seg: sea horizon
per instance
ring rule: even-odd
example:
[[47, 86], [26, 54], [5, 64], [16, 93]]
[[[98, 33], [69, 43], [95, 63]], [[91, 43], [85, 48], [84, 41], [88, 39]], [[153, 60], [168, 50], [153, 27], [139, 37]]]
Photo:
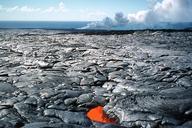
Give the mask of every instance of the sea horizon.
[[130, 23], [132, 22], [125, 24], [118, 24], [110, 25], [106, 24], [101, 21], [27, 21], [9, 20], [5, 21], [1, 20], [0, 23], [0, 29], [37, 29], [64, 30], [139, 30], [152, 29], [156, 30], [161, 29], [177, 29], [181, 30], [186, 29], [191, 29], [192, 27], [192, 22], [167, 22], [149, 23]]

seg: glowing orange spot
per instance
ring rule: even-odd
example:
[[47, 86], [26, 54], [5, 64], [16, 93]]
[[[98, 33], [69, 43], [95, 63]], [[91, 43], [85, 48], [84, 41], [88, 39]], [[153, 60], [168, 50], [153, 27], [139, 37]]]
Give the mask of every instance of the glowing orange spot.
[[115, 119], [111, 118], [108, 117], [103, 110], [103, 107], [101, 106], [97, 106], [99, 107], [96, 107], [88, 111], [87, 116], [90, 120], [97, 122], [104, 123], [116, 123]]

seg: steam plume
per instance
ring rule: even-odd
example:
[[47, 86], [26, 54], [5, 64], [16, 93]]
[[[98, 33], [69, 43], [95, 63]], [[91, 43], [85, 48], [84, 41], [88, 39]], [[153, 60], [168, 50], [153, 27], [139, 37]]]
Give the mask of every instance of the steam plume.
[[[98, 22], [94, 22], [88, 25], [86, 28], [94, 28], [99, 29], [99, 28], [103, 29], [121, 26], [128, 25], [131, 23], [141, 23], [147, 25], [152, 24], [156, 24], [162, 22], [169, 22], [173, 23], [178, 22], [176, 23], [183, 22], [192, 22], [192, 15], [191, 17], [192, 11], [192, 0], [163, 0], [160, 2], [156, 2], [151, 8], [146, 10], [142, 10], [132, 14], [128, 14], [128, 16], [126, 17], [120, 12], [121, 13], [116, 13], [114, 18], [113, 19], [109, 17], [104, 18], [103, 21]], [[153, 1], [155, 0], [151, 0]]]
[[102, 28], [107, 29], [117, 26], [122, 26], [127, 25], [128, 21], [127, 17], [125, 17], [123, 13], [119, 12], [117, 14], [116, 12], [114, 19], [113, 19], [109, 17], [104, 18], [102, 21], [94, 22], [91, 23], [86, 26], [85, 29], [88, 28], [96, 28], [100, 29], [98, 28], [104, 29]]
[[157, 2], [151, 9], [140, 11], [134, 14], [128, 14], [128, 18], [130, 22], [166, 22], [191, 22], [192, 20], [192, 15], [191, 17], [192, 9], [192, 0], [164, 0], [161, 2]]

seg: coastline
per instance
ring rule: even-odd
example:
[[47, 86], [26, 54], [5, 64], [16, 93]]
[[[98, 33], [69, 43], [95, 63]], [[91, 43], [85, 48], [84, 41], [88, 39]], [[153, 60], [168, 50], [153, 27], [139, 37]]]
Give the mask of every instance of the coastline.
[[135, 32], [164, 32], [192, 32], [192, 28], [178, 29], [143, 29], [127, 30], [114, 30], [98, 29], [50, 29], [42, 28], [38, 29], [34, 28], [0, 28], [0, 30], [17, 31], [18, 29], [18, 31], [22, 30], [29, 31], [55, 31], [59, 32], [56, 34], [77, 34], [94, 35], [114, 35], [114, 34], [118, 35], [129, 34], [133, 34]]

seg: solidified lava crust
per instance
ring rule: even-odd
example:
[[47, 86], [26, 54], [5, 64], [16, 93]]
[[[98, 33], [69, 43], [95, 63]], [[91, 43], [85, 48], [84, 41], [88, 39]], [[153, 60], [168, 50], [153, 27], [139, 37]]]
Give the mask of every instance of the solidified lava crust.
[[[192, 128], [192, 31], [133, 31], [125, 33], [115, 32], [102, 34], [96, 33], [66, 32], [55, 30], [13, 30], [0, 30], [0, 128], [13, 128], [17, 127], [30, 128], [45, 128], [47, 127], [54, 128], [114, 128]], [[104, 106], [104, 110], [110, 118], [118, 117], [118, 124], [104, 123], [100, 123], [90, 120], [86, 115], [89, 110], [100, 105]]]

